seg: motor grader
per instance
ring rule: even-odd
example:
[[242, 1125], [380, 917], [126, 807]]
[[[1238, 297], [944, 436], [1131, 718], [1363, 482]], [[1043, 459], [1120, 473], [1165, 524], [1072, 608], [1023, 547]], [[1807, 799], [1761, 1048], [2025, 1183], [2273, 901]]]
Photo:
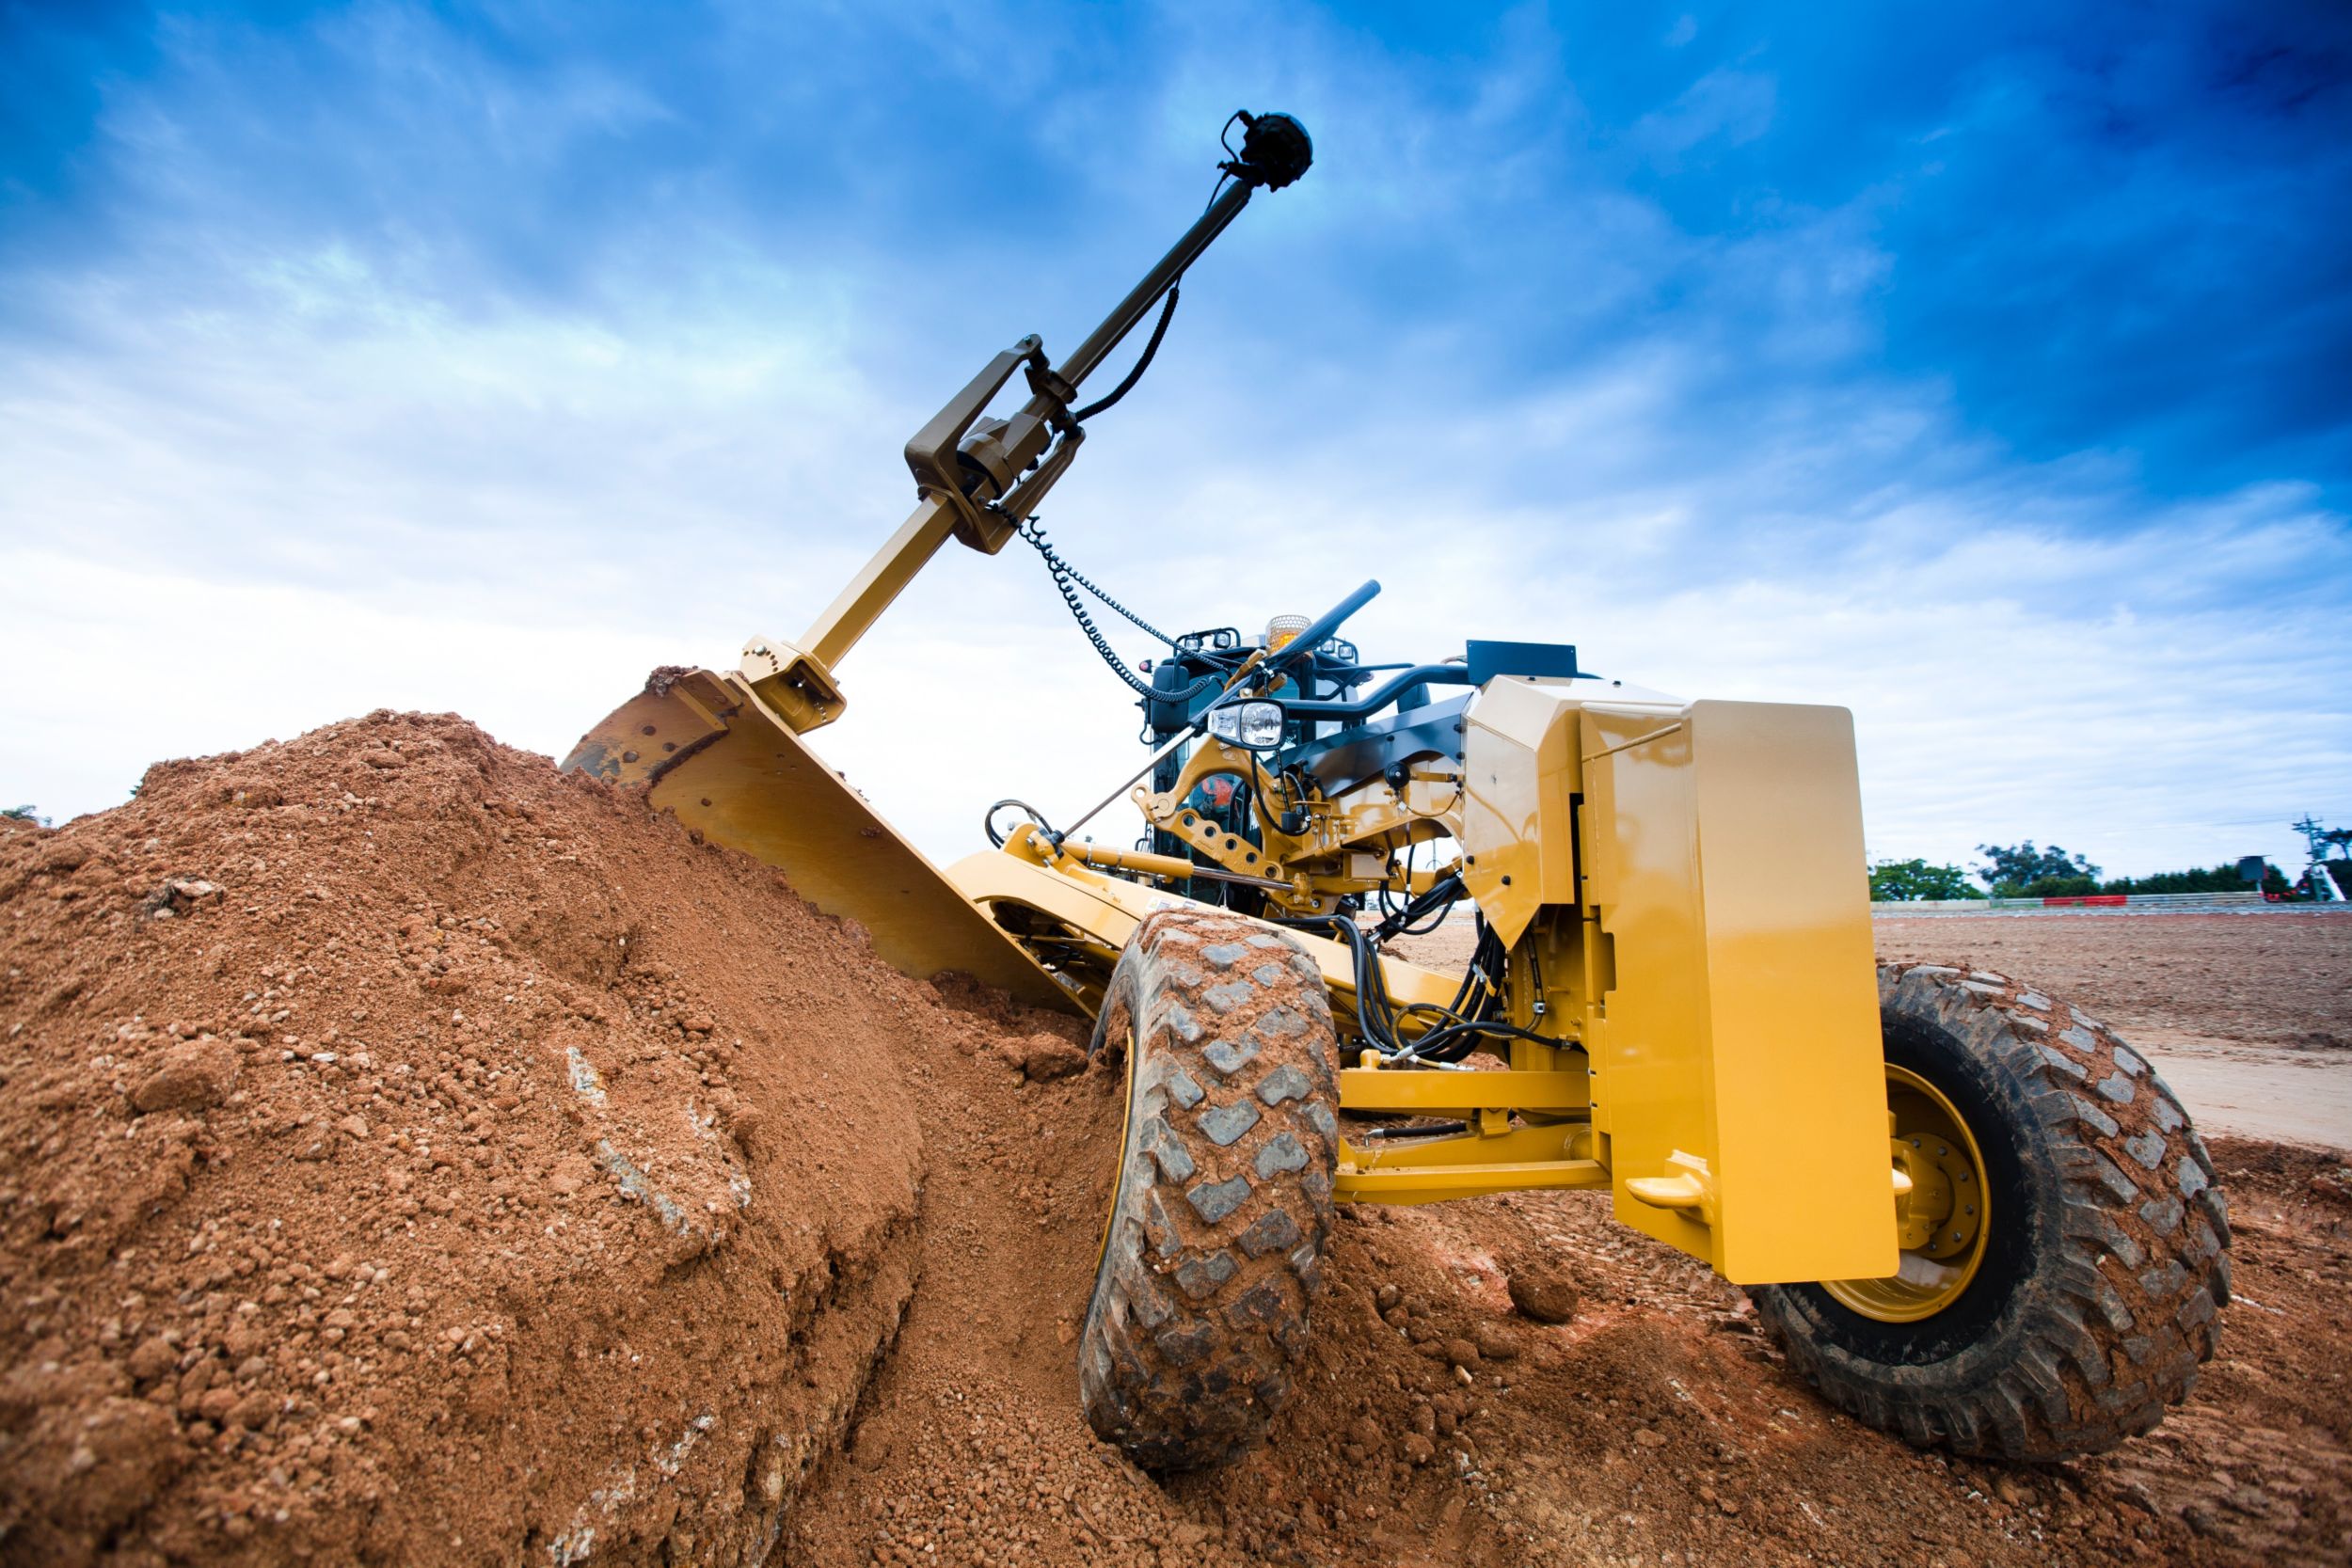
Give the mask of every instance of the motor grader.
[[[1852, 722], [1840, 707], [1676, 698], [1584, 670], [1572, 645], [1470, 640], [1425, 661], [1370, 664], [1340, 632], [1379, 586], [1361, 585], [1323, 615], [1164, 635], [1079, 575], [1037, 525], [1038, 506], [1160, 345], [1184, 273], [1257, 194], [1291, 185], [1312, 161], [1307, 133], [1286, 115], [1235, 115], [1211, 205], [1107, 318], [1058, 364], [1029, 336], [997, 356], [906, 444], [917, 505], [799, 642], [756, 637], [732, 673], [669, 668], [585, 736], [564, 766], [639, 788], [700, 833], [781, 867], [814, 905], [861, 922], [879, 954], [918, 978], [951, 971], [1093, 1018], [1095, 1054], [1123, 1076], [1123, 1137], [1078, 1360], [1084, 1403], [1095, 1429], [1155, 1468], [1214, 1465], [1259, 1440], [1298, 1375], [1335, 1203], [1416, 1203], [1523, 1190], [1606, 1191], [1617, 1220], [1707, 1262], [1751, 1295], [1763, 1327], [1828, 1401], [1913, 1442], [2028, 1461], [2096, 1451], [2153, 1425], [2211, 1354], [2229, 1293], [2225, 1203], [2182, 1107], [2146, 1062], [2079, 1007], [1993, 973], [1874, 962]], [[1132, 776], [1067, 822], [1011, 800], [987, 813], [991, 847], [941, 870], [889, 826], [805, 740], [846, 711], [840, 663], [908, 581], [949, 541], [993, 555], [1021, 538], [1039, 551], [1096, 648], [1136, 693], [1150, 750]], [[1411, 963], [1391, 946], [1446, 921], [1465, 922], [1474, 953], [1460, 974]], [[1088, 602], [1123, 614], [1166, 649], [1139, 671], [1116, 657]], [[1078, 391], [1158, 306], [1149, 342], [1118, 387], [1090, 404]], [[1084, 830], [1124, 798], [1148, 825], [1135, 846], [1096, 843]], [[1019, 373], [1026, 396], [1009, 415], [988, 413]]]

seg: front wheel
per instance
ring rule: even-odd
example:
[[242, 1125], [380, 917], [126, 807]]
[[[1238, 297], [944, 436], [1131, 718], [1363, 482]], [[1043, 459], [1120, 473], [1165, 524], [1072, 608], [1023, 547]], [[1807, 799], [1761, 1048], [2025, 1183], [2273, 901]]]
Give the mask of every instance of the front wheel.
[[2052, 1461], [2099, 1451], [2155, 1426], [2168, 1406], [2185, 1398], [2217, 1342], [2220, 1311], [2230, 1299], [2226, 1207], [2206, 1151], [2176, 1098], [2149, 1066], [2103, 1025], [2071, 1006], [2000, 975], [1915, 964], [1881, 966], [1880, 990], [1895, 1162], [1912, 1180], [1900, 1207], [1901, 1269], [1891, 1278], [1756, 1288], [1758, 1320], [1802, 1373], [1840, 1409], [1915, 1443], [2021, 1461]]
[[1193, 1469], [1226, 1462], [1261, 1440], [1306, 1357], [1309, 1306], [1319, 1290], [1338, 1145], [1335, 1031], [1320, 970], [1290, 937], [1241, 916], [1198, 908], [1155, 912], [1138, 927], [1112, 973], [1093, 1048], [1125, 1062], [1126, 1113], [1120, 1166], [1097, 1275], [1078, 1349], [1083, 1406], [1093, 1429], [1149, 1469]]

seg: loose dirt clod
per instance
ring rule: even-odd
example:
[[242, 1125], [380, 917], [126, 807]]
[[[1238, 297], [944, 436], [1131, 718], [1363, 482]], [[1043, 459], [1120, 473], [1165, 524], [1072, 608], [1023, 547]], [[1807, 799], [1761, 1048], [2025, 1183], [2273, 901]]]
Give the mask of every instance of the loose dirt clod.
[[2352, 1558], [2352, 1178], [2338, 1156], [2215, 1139], [2235, 1226], [2238, 1301], [2197, 1394], [2151, 1436], [2076, 1465], [2010, 1469], [1915, 1451], [1831, 1412], [1777, 1363], [1739, 1291], [1611, 1220], [1604, 1196], [1528, 1194], [1406, 1211], [1343, 1209], [1334, 1227], [1309, 1364], [1267, 1446], [1224, 1471], [1161, 1481], [1094, 1439], [1079, 1413], [1073, 1343], [1098, 1258], [1121, 1102], [1117, 1074], [1085, 1065], [1083, 1025], [960, 984], [909, 982], [762, 867], [451, 719], [381, 714], [238, 755], [158, 766], [128, 806], [56, 830], [0, 826], [0, 1561], [954, 1564], [1534, 1563], [2323, 1563]]
[[1537, 1323], [1561, 1324], [1573, 1320], [1581, 1291], [1563, 1259], [1534, 1256], [1514, 1263], [1507, 1268], [1506, 1289], [1512, 1305], [1524, 1316]]

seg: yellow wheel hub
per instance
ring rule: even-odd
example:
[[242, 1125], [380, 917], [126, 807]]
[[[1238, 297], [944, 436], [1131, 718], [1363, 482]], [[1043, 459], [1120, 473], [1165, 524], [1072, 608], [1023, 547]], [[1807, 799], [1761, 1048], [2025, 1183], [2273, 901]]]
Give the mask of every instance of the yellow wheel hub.
[[1912, 1070], [1890, 1064], [1886, 1068], [1893, 1164], [1910, 1179], [1910, 1191], [1895, 1200], [1902, 1253], [1898, 1274], [1883, 1279], [1828, 1281], [1821, 1287], [1847, 1308], [1882, 1323], [1919, 1322], [1946, 1309], [1964, 1292], [1982, 1263], [1989, 1229], [1984, 1158], [1963, 1117], [1945, 1094]]

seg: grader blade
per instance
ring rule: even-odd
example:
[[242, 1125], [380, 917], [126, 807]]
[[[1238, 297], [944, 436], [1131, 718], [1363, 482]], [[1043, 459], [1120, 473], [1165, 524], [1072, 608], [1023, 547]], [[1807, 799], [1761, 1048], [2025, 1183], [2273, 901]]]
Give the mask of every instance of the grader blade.
[[1069, 1008], [1073, 1001], [791, 728], [739, 673], [670, 668], [654, 672], [644, 690], [585, 734], [562, 767], [646, 792], [652, 803], [712, 841], [781, 869], [800, 894], [818, 909], [866, 927], [878, 956], [917, 979], [959, 971], [1029, 1002]]

